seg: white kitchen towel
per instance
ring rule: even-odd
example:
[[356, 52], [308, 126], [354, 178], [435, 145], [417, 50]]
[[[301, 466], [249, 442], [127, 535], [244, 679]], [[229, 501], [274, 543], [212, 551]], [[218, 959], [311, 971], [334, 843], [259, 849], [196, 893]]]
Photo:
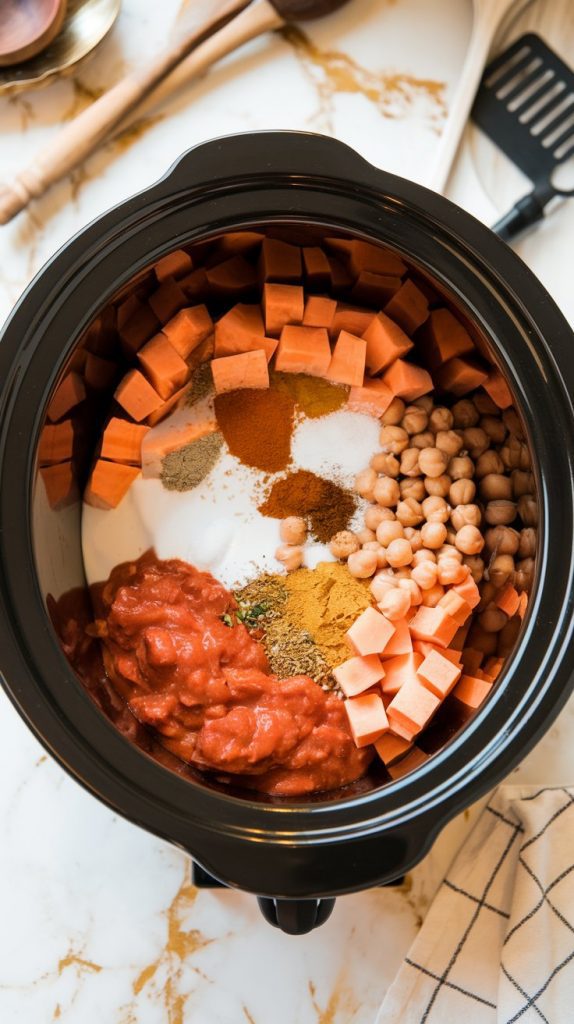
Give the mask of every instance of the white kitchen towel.
[[457, 855], [378, 1014], [376, 1024], [541, 1024], [572, 1024], [574, 1020], [574, 789], [504, 786], [497, 790]]

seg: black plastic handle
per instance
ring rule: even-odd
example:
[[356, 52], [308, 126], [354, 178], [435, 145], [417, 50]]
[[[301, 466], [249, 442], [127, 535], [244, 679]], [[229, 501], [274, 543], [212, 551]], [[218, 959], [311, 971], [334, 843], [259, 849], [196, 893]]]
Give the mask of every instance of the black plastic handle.
[[286, 933], [292, 935], [301, 935], [306, 934], [327, 921], [333, 910], [335, 903], [335, 898], [291, 900], [257, 897], [259, 907], [266, 921]]
[[546, 204], [534, 190], [517, 202], [511, 210], [492, 226], [492, 230], [502, 239], [507, 242], [516, 239], [522, 235], [544, 217], [544, 209]]

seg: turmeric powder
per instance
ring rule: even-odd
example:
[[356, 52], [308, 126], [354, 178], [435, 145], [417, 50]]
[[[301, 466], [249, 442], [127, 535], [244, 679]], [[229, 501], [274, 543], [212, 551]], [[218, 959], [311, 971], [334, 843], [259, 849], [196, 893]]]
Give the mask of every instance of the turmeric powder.
[[368, 582], [352, 578], [345, 565], [339, 562], [322, 562], [314, 570], [303, 568], [287, 575], [284, 580], [288, 597], [283, 609], [284, 618], [310, 634], [329, 665], [333, 668], [349, 657], [351, 652], [345, 638], [346, 632], [361, 612], [371, 604]]

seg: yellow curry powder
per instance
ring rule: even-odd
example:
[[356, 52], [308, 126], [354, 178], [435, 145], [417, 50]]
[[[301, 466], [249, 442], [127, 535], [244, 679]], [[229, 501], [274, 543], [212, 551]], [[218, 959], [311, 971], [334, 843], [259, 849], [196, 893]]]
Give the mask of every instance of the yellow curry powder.
[[299, 410], [309, 418], [318, 418], [333, 412], [339, 409], [346, 404], [349, 392], [348, 386], [330, 382], [322, 378], [301, 374], [275, 372], [271, 373], [271, 386], [273, 390], [286, 393], [292, 398]]
[[358, 580], [351, 576], [346, 566], [339, 562], [323, 562], [312, 570], [303, 568], [289, 574], [283, 580], [288, 594], [282, 614], [295, 625], [309, 633], [330, 666], [334, 667], [349, 657], [351, 653], [345, 639], [346, 632], [361, 612], [371, 604], [368, 582]]

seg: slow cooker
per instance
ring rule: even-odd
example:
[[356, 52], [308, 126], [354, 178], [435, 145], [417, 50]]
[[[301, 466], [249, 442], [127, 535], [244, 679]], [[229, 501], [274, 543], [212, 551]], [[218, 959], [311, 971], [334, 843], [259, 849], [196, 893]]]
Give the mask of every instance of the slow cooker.
[[[574, 652], [572, 643], [574, 482], [574, 335], [548, 294], [517, 256], [488, 229], [438, 194], [372, 167], [349, 148], [331, 139], [305, 133], [263, 132], [214, 140], [186, 152], [161, 181], [100, 217], [64, 246], [32, 281], [3, 330], [0, 350], [0, 675], [7, 694], [40, 741], [70, 774], [113, 810], [190, 853], [198, 867], [196, 876], [256, 894], [266, 918], [290, 933], [307, 931], [327, 918], [336, 896], [389, 882], [419, 862], [445, 823], [501, 780], [546, 731], [571, 692]], [[374, 773], [347, 789], [293, 801], [234, 791], [192, 771], [176, 773], [115, 727], [113, 710], [85, 690], [62, 652], [52, 609], [64, 593], [85, 587], [80, 543], [81, 489], [86, 479], [101, 418], [114, 388], [113, 378], [90, 391], [77, 430], [73, 461], [78, 497], [58, 509], [51, 509], [39, 484], [38, 447], [47, 412], [67, 367], [81, 367], [94, 322], [102, 329], [107, 304], [134, 291], [156, 261], [173, 250], [239, 230], [274, 231], [299, 241], [337, 234], [365, 239], [394, 249], [461, 312], [508, 380], [532, 448], [540, 511], [536, 576], [529, 608], [512, 655], [486, 704], [468, 721], [446, 719], [429, 730], [425, 759], [391, 775]], [[108, 338], [107, 361], [115, 356]]]

